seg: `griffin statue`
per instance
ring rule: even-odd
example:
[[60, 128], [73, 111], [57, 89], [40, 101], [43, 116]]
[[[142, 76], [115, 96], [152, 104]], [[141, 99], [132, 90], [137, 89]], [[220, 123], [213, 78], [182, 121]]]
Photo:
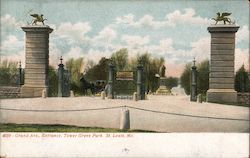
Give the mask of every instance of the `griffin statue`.
[[233, 23], [229, 17], [226, 17], [232, 14], [231, 13], [223, 12], [222, 15], [219, 11], [217, 14], [217, 17], [215, 18], [211, 18], [216, 21], [215, 26], [219, 21], [223, 21], [225, 26], [226, 22], [228, 22], [228, 24], [234, 24], [234, 21]]
[[31, 14], [29, 15], [35, 18], [32, 20], [32, 26], [33, 24], [37, 25], [37, 22], [41, 22], [44, 26], [44, 21], [48, 19], [44, 19], [43, 16], [43, 14], [39, 15], [40, 14]]

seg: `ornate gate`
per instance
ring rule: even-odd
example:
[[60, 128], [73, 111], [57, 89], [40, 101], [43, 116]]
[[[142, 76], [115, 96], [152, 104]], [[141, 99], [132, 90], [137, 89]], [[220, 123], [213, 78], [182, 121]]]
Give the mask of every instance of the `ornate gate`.
[[108, 88], [108, 98], [111, 99], [132, 99], [133, 97], [133, 93], [136, 92], [137, 94], [138, 100], [144, 100], [145, 98], [145, 75], [143, 70], [143, 66], [139, 64], [137, 67], [136, 71], [115, 71], [115, 67], [111, 62], [109, 65], [109, 69]]
[[124, 99], [132, 99], [133, 93], [136, 92], [136, 85], [137, 87], [136, 80], [136, 72], [134, 71], [119, 71], [115, 73], [114, 88], [114, 96], [115, 98]]

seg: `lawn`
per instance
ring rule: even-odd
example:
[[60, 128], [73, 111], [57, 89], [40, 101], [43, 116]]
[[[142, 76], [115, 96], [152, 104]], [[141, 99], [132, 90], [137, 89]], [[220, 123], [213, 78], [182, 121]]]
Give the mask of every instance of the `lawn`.
[[61, 125], [55, 124], [57, 125], [49, 125], [31, 124], [0, 124], [0, 132], [108, 132], [112, 133], [117, 132], [154, 132], [154, 131], [136, 130], [124, 130], [109, 128], [90, 127], [81, 127], [75, 126]]

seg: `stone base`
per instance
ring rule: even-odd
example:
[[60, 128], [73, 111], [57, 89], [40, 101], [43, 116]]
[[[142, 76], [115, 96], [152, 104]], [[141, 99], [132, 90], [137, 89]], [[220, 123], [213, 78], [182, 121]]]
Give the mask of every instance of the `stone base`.
[[42, 97], [43, 95], [43, 90], [46, 89], [46, 94], [47, 92], [47, 87], [33, 87], [25, 86], [25, 85], [21, 87], [21, 95], [19, 96], [24, 97]]
[[166, 86], [161, 86], [157, 89], [156, 94], [159, 95], [171, 95], [171, 91], [169, 89], [168, 90]]
[[207, 92], [207, 102], [222, 103], [229, 103], [229, 104], [233, 103], [237, 103], [237, 92], [235, 90], [231, 89], [209, 89]]

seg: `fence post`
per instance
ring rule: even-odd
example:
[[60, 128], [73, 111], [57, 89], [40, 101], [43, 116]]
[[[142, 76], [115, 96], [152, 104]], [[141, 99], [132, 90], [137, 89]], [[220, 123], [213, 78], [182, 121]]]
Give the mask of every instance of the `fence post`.
[[125, 105], [125, 108], [122, 108], [121, 111], [120, 125], [120, 129], [123, 130], [129, 130], [130, 128], [130, 116], [129, 111], [126, 107]]
[[106, 96], [105, 91], [102, 91], [101, 94], [101, 99], [103, 99], [104, 100]]
[[203, 98], [202, 94], [198, 94], [197, 99], [198, 97], [198, 102], [201, 103], [203, 102], [203, 100], [202, 96]]
[[113, 82], [114, 84], [114, 66], [111, 62], [109, 65], [109, 73], [108, 88], [108, 99], [114, 99]]
[[63, 61], [62, 57], [60, 58], [61, 62], [58, 66], [59, 66], [58, 71], [58, 97], [62, 97], [63, 95], [63, 80], [64, 66], [62, 63], [62, 59]]
[[134, 92], [133, 95], [133, 100], [136, 101], [138, 100], [137, 92]]
[[196, 102], [197, 100], [197, 67], [195, 66], [195, 62], [196, 62], [194, 58], [193, 63], [193, 65], [191, 69], [192, 69], [191, 72], [191, 88], [190, 101], [192, 101]]

